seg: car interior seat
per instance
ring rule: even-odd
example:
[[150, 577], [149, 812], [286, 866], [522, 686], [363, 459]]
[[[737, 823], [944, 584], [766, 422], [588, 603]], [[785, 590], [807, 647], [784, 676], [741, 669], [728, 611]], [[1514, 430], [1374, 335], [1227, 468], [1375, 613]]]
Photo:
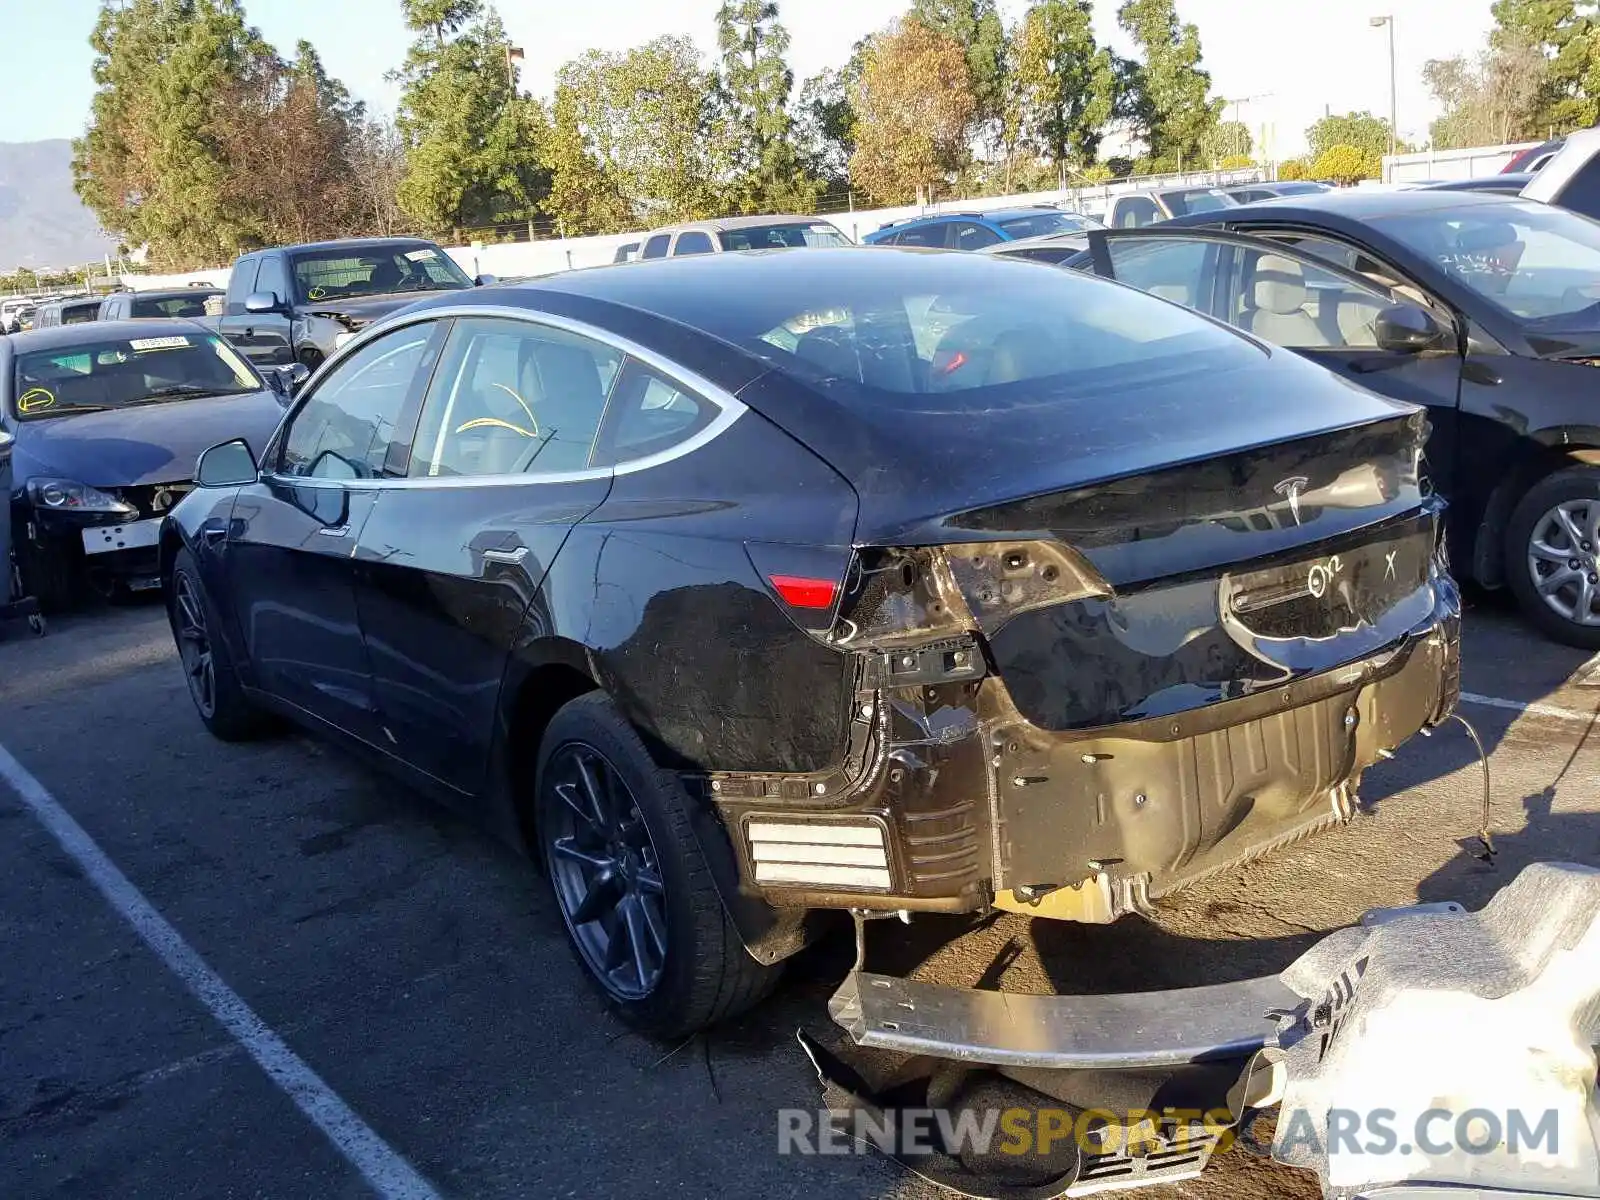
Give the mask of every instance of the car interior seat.
[[1240, 323], [1244, 329], [1268, 341], [1291, 347], [1318, 346], [1326, 344], [1326, 339], [1306, 308], [1310, 296], [1300, 264], [1294, 260], [1271, 254], [1261, 254], [1256, 261], [1248, 299]]
[[538, 425], [539, 440], [531, 445], [524, 443], [524, 459], [531, 459], [536, 451], [539, 470], [577, 470], [586, 467], [606, 402], [606, 390], [593, 354], [580, 346], [542, 341], [531, 343], [532, 376], [537, 379], [536, 397], [526, 396]]
[[834, 324], [810, 329], [798, 339], [795, 351], [796, 357], [810, 364], [826, 374], [847, 380], [859, 382], [862, 378], [862, 368], [855, 340], [850, 331]]

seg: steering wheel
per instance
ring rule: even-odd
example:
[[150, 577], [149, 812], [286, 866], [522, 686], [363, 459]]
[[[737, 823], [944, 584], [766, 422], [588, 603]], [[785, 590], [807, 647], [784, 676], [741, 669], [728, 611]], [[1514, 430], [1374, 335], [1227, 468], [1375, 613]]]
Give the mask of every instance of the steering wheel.
[[537, 419], [530, 406], [518, 393], [508, 386], [500, 383], [490, 385], [503, 391], [514, 399], [526, 415], [532, 427], [531, 431], [499, 418], [491, 417], [482, 417], [469, 420], [457, 427], [455, 433], [459, 434], [475, 428], [498, 427], [513, 431], [531, 439], [536, 439], [541, 436]]

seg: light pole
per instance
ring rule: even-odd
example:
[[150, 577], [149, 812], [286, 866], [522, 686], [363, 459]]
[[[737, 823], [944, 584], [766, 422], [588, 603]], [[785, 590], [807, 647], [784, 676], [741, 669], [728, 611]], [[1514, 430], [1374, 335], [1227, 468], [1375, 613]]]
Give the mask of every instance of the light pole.
[[1391, 15], [1374, 16], [1369, 19], [1369, 25], [1374, 28], [1381, 28], [1387, 26], [1389, 49], [1390, 100], [1390, 156], [1395, 155], [1397, 148], [1396, 82], [1395, 49], [1395, 18]]

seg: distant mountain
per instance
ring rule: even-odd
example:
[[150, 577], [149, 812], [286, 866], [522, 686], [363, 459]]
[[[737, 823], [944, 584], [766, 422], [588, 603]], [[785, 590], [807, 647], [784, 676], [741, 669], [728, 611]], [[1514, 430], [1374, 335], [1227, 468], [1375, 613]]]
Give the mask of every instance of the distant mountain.
[[75, 266], [96, 260], [115, 248], [115, 242], [103, 234], [94, 215], [82, 204], [72, 188], [71, 142], [61, 139], [25, 143], [0, 143], [0, 273], [10, 272], [21, 266], [59, 268]]

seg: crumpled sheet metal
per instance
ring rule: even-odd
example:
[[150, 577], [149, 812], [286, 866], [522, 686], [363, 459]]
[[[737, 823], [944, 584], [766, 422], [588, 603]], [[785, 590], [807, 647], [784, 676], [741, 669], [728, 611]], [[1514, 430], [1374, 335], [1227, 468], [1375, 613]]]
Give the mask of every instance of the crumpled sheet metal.
[[[1478, 913], [1421, 914], [1339, 931], [1318, 943], [1281, 977], [1306, 1003], [1283, 1021], [1277, 1041], [1285, 1060], [1287, 1083], [1277, 1125], [1274, 1158], [1319, 1173], [1328, 1196], [1349, 1197], [1404, 1181], [1600, 1198], [1600, 1107], [1596, 1095], [1596, 1044], [1600, 1042], [1600, 870], [1577, 865], [1537, 863], [1525, 869]], [[1503, 1129], [1500, 1142], [1474, 1152], [1457, 1144], [1456, 1120], [1475, 1109], [1495, 1114]], [[1553, 1112], [1559, 1124], [1553, 1149], [1547, 1139], [1527, 1138], [1514, 1154], [1505, 1136], [1514, 1112], [1533, 1130]], [[1382, 1113], [1397, 1136], [1392, 1151], [1374, 1154], [1367, 1120]], [[1331, 1112], [1354, 1113], [1363, 1122], [1355, 1136], [1329, 1142]], [[1424, 1124], [1433, 1152], [1413, 1143], [1419, 1120], [1433, 1109], [1451, 1113]], [[1468, 1129], [1474, 1146], [1489, 1141], [1481, 1124]]]

